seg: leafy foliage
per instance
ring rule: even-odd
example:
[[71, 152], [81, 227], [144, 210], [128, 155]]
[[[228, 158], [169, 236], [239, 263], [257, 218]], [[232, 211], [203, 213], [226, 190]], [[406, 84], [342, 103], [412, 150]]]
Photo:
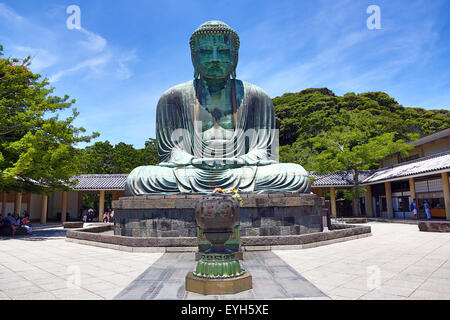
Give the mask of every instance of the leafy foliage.
[[[351, 148], [357, 144], [379, 136], [378, 141], [383, 141], [383, 138], [392, 137], [393, 141], [403, 140], [408, 141], [450, 127], [450, 110], [426, 110], [419, 108], [406, 108], [402, 106], [394, 99], [384, 92], [371, 92], [360, 94], [348, 93], [343, 96], [337, 96], [330, 90], [326, 88], [307, 89], [297, 93], [288, 93], [273, 99], [277, 124], [280, 131], [280, 161], [285, 162], [292, 162], [301, 164], [308, 170], [319, 170], [315, 165], [317, 156], [329, 148], [318, 142], [326, 137], [322, 134], [326, 133], [329, 138], [331, 134], [336, 135], [338, 131], [342, 131], [348, 141]], [[384, 153], [375, 148], [376, 142], [374, 139], [370, 145], [353, 150], [359, 154], [364, 155], [364, 148], [370, 148], [373, 152]], [[375, 159], [368, 164], [364, 168], [373, 168], [377, 166]], [[329, 162], [328, 167], [332, 171], [341, 169], [333, 166]], [[355, 126], [354, 121], [361, 121], [359, 129]], [[381, 136], [389, 132], [390, 136]], [[366, 118], [366, 124], [362, 121]]]
[[352, 192], [346, 192], [346, 197], [353, 197], [353, 212], [355, 216], [359, 216], [359, 207], [357, 199], [363, 192], [359, 186], [359, 171], [378, 167], [378, 161], [391, 154], [398, 153], [403, 157], [408, 157], [408, 151], [414, 147], [404, 141], [414, 141], [422, 135], [430, 134], [436, 131], [450, 127], [450, 112], [446, 110], [425, 110], [418, 108], [406, 108], [398, 104], [395, 100], [385, 93], [381, 92], [371, 92], [360, 94], [349, 93], [341, 97], [335, 95], [327, 88], [320, 89], [307, 89], [295, 94], [290, 93], [274, 99], [276, 117], [280, 130], [280, 157], [282, 162], [293, 162], [301, 164], [307, 169], [318, 173], [335, 172], [344, 170], [352, 172], [355, 184]]
[[[79, 151], [73, 146], [80, 142], [89, 142], [91, 138], [98, 136], [98, 132], [91, 135], [82, 135], [86, 129], [73, 126], [73, 122], [78, 115], [76, 108], [72, 108], [72, 115], [65, 119], [60, 119], [58, 112], [70, 108], [75, 102], [66, 95], [62, 98], [52, 95], [54, 88], [49, 86], [47, 79], [41, 79], [40, 74], [35, 74], [29, 70], [30, 57], [22, 60], [12, 58], [0, 58], [0, 190], [17, 189], [32, 190], [36, 192], [41, 192], [48, 188], [63, 188], [70, 183], [69, 179], [78, 169]], [[0, 45], [0, 57], [3, 49]], [[39, 184], [31, 183], [38, 180]]]
[[154, 165], [158, 163], [158, 155], [155, 139], [150, 139], [145, 142], [145, 147], [141, 149], [136, 149], [131, 145], [121, 142], [113, 146], [109, 141], [101, 142], [97, 142], [93, 145], [85, 148], [82, 152], [82, 159], [81, 172], [87, 174], [123, 174], [130, 173], [135, 167], [146, 165]]

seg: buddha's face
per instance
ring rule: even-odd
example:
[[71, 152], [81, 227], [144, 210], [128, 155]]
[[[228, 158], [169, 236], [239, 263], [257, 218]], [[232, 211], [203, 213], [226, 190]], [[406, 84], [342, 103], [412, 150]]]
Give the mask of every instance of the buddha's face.
[[194, 50], [194, 66], [199, 74], [207, 78], [224, 78], [229, 76], [235, 69], [235, 56], [233, 38], [225, 35], [204, 35], [197, 38]]

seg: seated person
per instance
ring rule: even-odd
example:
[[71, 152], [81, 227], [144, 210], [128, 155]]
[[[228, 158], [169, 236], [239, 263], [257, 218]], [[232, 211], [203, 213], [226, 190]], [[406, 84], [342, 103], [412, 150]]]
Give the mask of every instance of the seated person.
[[3, 235], [14, 235], [18, 227], [17, 228], [16, 221], [14, 218], [11, 213], [8, 213], [6, 217], [2, 219], [1, 218], [0, 227], [0, 234]]
[[11, 213], [8, 213], [6, 218], [5, 218], [9, 223], [10, 225], [14, 223], [15, 221], [15, 220]]
[[14, 214], [13, 221], [11, 225], [12, 230], [11, 235], [14, 236], [17, 230], [20, 228], [21, 222], [20, 218], [18, 214]]
[[6, 222], [4, 218], [3, 217], [0, 221], [0, 230], [6, 227], [7, 222]]
[[31, 220], [29, 218], [29, 214], [27, 213], [22, 219], [21, 223], [22, 228], [26, 229], [27, 235], [31, 235], [32, 233], [32, 226], [30, 224]]

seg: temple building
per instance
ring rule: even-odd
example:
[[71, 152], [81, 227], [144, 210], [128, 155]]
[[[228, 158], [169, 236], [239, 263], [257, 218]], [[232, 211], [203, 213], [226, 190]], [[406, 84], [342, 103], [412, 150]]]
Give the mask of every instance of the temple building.
[[[407, 158], [402, 158], [398, 153], [390, 155], [380, 162], [380, 169], [360, 172], [359, 184], [367, 190], [366, 194], [360, 198], [362, 215], [369, 217], [404, 218], [413, 218], [410, 209], [410, 203], [416, 198], [420, 209], [426, 199], [431, 204], [431, 216], [434, 218], [450, 220], [450, 200], [449, 183], [450, 161], [450, 128], [449, 128], [424, 137], [411, 143], [414, 147]], [[312, 192], [329, 197], [331, 204], [332, 217], [352, 216], [351, 204], [339, 195], [339, 191], [350, 189], [355, 185], [350, 172], [340, 172], [321, 175], [310, 173], [315, 179]], [[419, 209], [419, 214], [424, 212]]]
[[[99, 220], [102, 221], [102, 214], [104, 210], [111, 206], [111, 202], [126, 195], [124, 191], [127, 174], [91, 174], [74, 176], [73, 179], [78, 180], [78, 184], [70, 191], [52, 191], [50, 196], [16, 192], [3, 193], [1, 200], [1, 212], [2, 216], [8, 213], [21, 213], [26, 210], [30, 213], [30, 217], [32, 221], [44, 224], [50, 221], [68, 221], [79, 220], [83, 209], [87, 209], [92, 208], [97, 214], [100, 213]], [[83, 205], [83, 195], [90, 195], [89, 203]]]
[[[360, 172], [360, 183], [367, 191], [360, 199], [361, 211], [362, 215], [368, 217], [400, 218], [411, 219], [412, 215], [409, 209], [410, 204], [415, 197], [420, 207], [426, 199], [431, 204], [431, 214], [433, 219], [443, 219], [450, 220], [450, 193], [449, 189], [450, 157], [450, 128], [421, 138], [411, 143], [414, 147], [407, 158], [403, 158], [398, 154], [393, 154], [380, 161], [380, 169]], [[88, 209], [88, 203], [83, 204], [83, 199], [88, 197], [90, 207], [100, 214], [98, 219], [102, 220], [102, 213], [111, 205], [111, 201], [115, 200], [125, 195], [125, 184], [128, 174], [93, 174], [76, 176], [72, 177], [78, 181], [78, 185], [68, 192], [64, 191], [54, 191], [49, 196], [16, 192], [3, 193], [1, 197], [1, 214], [30, 212], [32, 221], [37, 222], [79, 220], [83, 209]], [[343, 199], [342, 190], [351, 190], [354, 184], [351, 172], [340, 172], [321, 175], [310, 172], [314, 179], [312, 192], [325, 197], [330, 200], [332, 217], [352, 216], [351, 201]], [[423, 208], [418, 212], [424, 217]]]

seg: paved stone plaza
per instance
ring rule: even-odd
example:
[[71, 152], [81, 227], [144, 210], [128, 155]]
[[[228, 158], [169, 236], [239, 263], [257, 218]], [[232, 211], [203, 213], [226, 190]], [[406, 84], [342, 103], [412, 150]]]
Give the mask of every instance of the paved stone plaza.
[[[368, 224], [372, 227], [373, 236], [314, 248], [297, 250], [279, 250], [271, 252], [248, 252], [243, 263], [248, 270], [255, 272], [253, 293], [242, 293], [234, 298], [325, 299], [450, 299], [450, 234], [419, 232], [417, 225], [373, 222]], [[166, 263], [179, 259], [191, 261], [179, 268], [187, 268], [190, 262], [195, 267], [195, 260], [182, 259], [188, 253], [133, 253], [78, 244], [65, 241], [65, 230], [59, 229], [37, 230], [32, 237], [0, 238], [0, 299], [115, 299], [126, 298], [126, 293], [137, 293], [136, 289], [143, 278], [155, 285], [163, 279], [161, 273], [152, 278], [152, 274]], [[178, 293], [184, 282], [184, 275], [172, 272], [175, 290], [173, 296], [152, 288], [142, 290], [148, 294], [142, 298], [149, 299], [212, 298]], [[279, 277], [271, 277], [281, 270], [288, 270], [289, 276], [301, 289], [289, 287], [287, 282], [279, 281], [276, 287], [283, 293], [276, 297], [272, 293], [262, 296], [259, 290]], [[260, 278], [257, 271], [259, 267]]]
[[[292, 299], [313, 298], [320, 299], [327, 298], [325, 294], [298, 273], [271, 251], [262, 251], [258, 252], [245, 252], [245, 260], [240, 263], [252, 276], [253, 288], [233, 295], [212, 295], [206, 297], [209, 299]], [[193, 270], [195, 263], [193, 253], [167, 253], [140, 276], [114, 299], [131, 300], [176, 299], [205, 299], [205, 296], [185, 291], [185, 278], [187, 273]]]

